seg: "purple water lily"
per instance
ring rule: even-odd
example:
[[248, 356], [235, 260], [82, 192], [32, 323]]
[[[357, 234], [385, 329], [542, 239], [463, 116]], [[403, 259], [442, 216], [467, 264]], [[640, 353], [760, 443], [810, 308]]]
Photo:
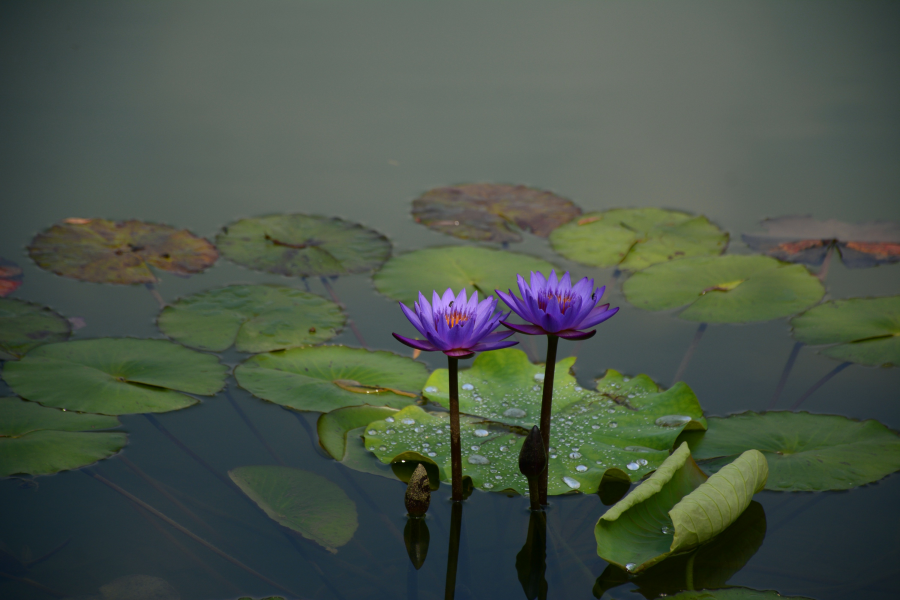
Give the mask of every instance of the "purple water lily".
[[413, 348], [425, 351], [441, 351], [450, 357], [459, 358], [470, 358], [476, 352], [504, 348], [517, 344], [516, 341], [503, 341], [514, 333], [510, 330], [494, 331], [503, 319], [508, 318], [509, 314], [495, 313], [497, 302], [495, 298], [489, 297], [479, 303], [477, 290], [467, 301], [465, 288], [456, 297], [449, 287], [441, 297], [434, 291], [432, 304], [429, 304], [421, 292], [413, 310], [400, 302], [401, 309], [413, 326], [427, 339], [415, 340], [393, 332], [393, 336], [402, 343]]
[[541, 335], [550, 334], [570, 340], [582, 340], [594, 336], [597, 330], [583, 331], [601, 323], [616, 314], [618, 307], [609, 309], [609, 304], [597, 305], [605, 290], [605, 286], [595, 289], [593, 279], [583, 278], [573, 286], [568, 271], [559, 281], [554, 269], [547, 280], [541, 273], [531, 272], [531, 286], [527, 285], [523, 277], [518, 274], [518, 286], [522, 297], [521, 301], [511, 290], [507, 294], [497, 289], [497, 293], [514, 312], [531, 324], [512, 324], [503, 319], [501, 323], [512, 330], [529, 335]]

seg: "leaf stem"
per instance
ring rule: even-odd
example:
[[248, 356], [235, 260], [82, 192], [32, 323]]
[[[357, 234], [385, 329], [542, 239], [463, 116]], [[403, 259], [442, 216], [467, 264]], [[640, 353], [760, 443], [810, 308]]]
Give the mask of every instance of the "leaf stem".
[[[548, 342], [543, 387], [540, 424], [540, 428], [545, 451], [549, 457], [552, 398], [556, 358], [559, 338], [555, 335], [547, 334]], [[540, 476], [539, 494], [540, 504], [547, 505], [547, 499], [549, 466]]]
[[680, 381], [687, 368], [689, 363], [707, 328], [708, 324], [704, 322], [699, 324], [699, 326], [692, 340], [673, 379], [673, 384]]
[[840, 364], [833, 369], [807, 390], [790, 408], [791, 412], [799, 408], [802, 403], [810, 396], [832, 378], [853, 363], [848, 361]]
[[451, 466], [452, 500], [456, 503], [463, 501], [462, 488], [462, 472], [459, 415], [458, 382], [458, 358], [448, 356], [449, 386], [450, 419], [451, 431]]
[[800, 351], [804, 344], [801, 342], [796, 342], [785, 365], [773, 396], [766, 410], [770, 410], [774, 408], [782, 393], [795, 362]]

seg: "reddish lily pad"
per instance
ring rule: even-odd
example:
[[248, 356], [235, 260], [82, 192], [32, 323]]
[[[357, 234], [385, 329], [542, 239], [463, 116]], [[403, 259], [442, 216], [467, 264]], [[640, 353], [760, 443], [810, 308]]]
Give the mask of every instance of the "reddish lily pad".
[[0, 257], [0, 298], [6, 297], [22, 285], [23, 273], [21, 267], [15, 263]]
[[116, 222], [103, 219], [68, 219], [35, 236], [29, 248], [30, 257], [42, 268], [63, 276], [96, 283], [131, 284], [154, 283], [157, 279], [150, 267], [181, 275], [189, 275], [201, 272], [215, 263], [218, 257], [217, 249], [208, 241], [185, 230], [179, 230], [170, 226], [133, 220]]
[[850, 268], [862, 268], [900, 261], [900, 224], [891, 222], [873, 222], [858, 224], [846, 223], [832, 219], [824, 221], [814, 219], [810, 216], [787, 216], [761, 221], [768, 234], [743, 234], [742, 239], [752, 249], [785, 261], [814, 265], [822, 264], [829, 250], [834, 248], [840, 253], [843, 263]]
[[437, 188], [430, 190], [414, 201], [412, 212], [414, 219], [432, 229], [458, 238], [498, 242], [521, 242], [520, 230], [528, 231], [540, 237], [547, 237], [550, 232], [581, 214], [581, 209], [571, 201], [547, 191], [522, 186], [482, 183]]

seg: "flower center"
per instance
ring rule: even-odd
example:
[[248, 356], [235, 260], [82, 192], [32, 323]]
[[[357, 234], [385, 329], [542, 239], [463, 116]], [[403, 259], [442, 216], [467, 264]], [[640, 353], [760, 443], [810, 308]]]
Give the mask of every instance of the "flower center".
[[467, 313], [456, 310], [452, 310], [449, 312], [444, 314], [443, 317], [449, 327], [452, 328], [457, 325], [463, 323], [467, 322], [469, 319], [469, 314]]
[[564, 314], [569, 307], [573, 304], [575, 297], [569, 292], [562, 292], [558, 291], [544, 291], [538, 294], [538, 305], [540, 309], [545, 311], [550, 297], [555, 297], [558, 303], [561, 314]]

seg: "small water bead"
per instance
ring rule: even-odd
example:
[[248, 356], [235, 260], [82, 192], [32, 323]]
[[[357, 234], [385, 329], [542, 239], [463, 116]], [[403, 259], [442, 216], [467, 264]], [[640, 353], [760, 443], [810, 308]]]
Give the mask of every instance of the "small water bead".
[[428, 393], [436, 393], [438, 390], [438, 388], [433, 386], [429, 386], [425, 388], [424, 391]]
[[579, 472], [584, 472], [588, 470], [588, 467], [584, 465], [577, 465], [576, 467], [576, 471]]
[[579, 386], [575, 386], [574, 389], [574, 391], [579, 392], [583, 391], [583, 388]]
[[428, 456], [431, 457], [435, 457], [437, 455], [436, 452], [428, 452]]
[[538, 373], [534, 375], [534, 379], [539, 382], [543, 382], [545, 379], [545, 374], [541, 373]]
[[626, 382], [630, 381], [630, 378], [628, 377], [623, 377], [623, 381]]
[[616, 412], [615, 409], [609, 409], [606, 411], [610, 414], [614, 414]]
[[387, 417], [385, 420], [385, 422], [390, 423], [392, 423], [396, 420], [392, 417]]
[[635, 462], [631, 462], [626, 465], [627, 469], [634, 471], [634, 470], [638, 470], [640, 467], [639, 463]]
[[656, 452], [656, 450], [649, 448], [641, 446], [628, 446], [623, 449], [629, 452], [636, 452], [643, 453], [652, 452]]
[[608, 423], [608, 427], [612, 428], [616, 428], [618, 426], [617, 422], [616, 422], [613, 421]]
[[505, 446], [500, 446], [499, 450], [502, 452], [506, 452], [508, 449], [508, 447], [504, 445]]
[[638, 461], [641, 466], [646, 466], [648, 463], [649, 462], [645, 459], [639, 459]]
[[467, 383], [462, 385], [462, 389], [468, 391], [475, 389], [473, 388], [475, 387], [471, 384]]
[[509, 403], [507, 402], [502, 402], [501, 405], [505, 407], [509, 406]]
[[401, 423], [408, 425], [410, 425], [415, 424], [415, 420], [411, 418], [405, 418], [401, 420]]
[[422, 432], [422, 428], [420, 427], [415, 427], [413, 431], [416, 433], [420, 433]]
[[600, 429], [600, 426], [595, 424], [590, 427], [595, 430]]
[[633, 572], [637, 569], [637, 565], [634, 563], [628, 563], [624, 566], [628, 572]]
[[557, 455], [555, 454], [551, 454], [550, 457], [552, 459], [556, 459], [557, 457]]
[[476, 429], [473, 434], [477, 437], [486, 437], [490, 434], [488, 430], [480, 429]]
[[484, 456], [478, 455], [470, 455], [467, 460], [470, 464], [477, 465], [485, 465], [490, 464], [490, 460]]
[[430, 444], [426, 442], [422, 444], [423, 448], [429, 448], [430, 446]]
[[484, 482], [483, 487], [486, 489], [490, 489], [494, 487], [492, 483], [488, 482]]
[[635, 394], [628, 394], [627, 397], [628, 399], [632, 399], [635, 398]]
[[395, 433], [395, 430], [388, 428], [390, 429], [386, 429], [384, 433], [387, 435], [389, 435]]
[[367, 433], [371, 436], [377, 435], [378, 431], [374, 429], [370, 429]]
[[672, 528], [671, 528], [667, 526], [663, 526], [661, 529], [661, 531], [663, 534], [667, 534], [672, 533]]
[[692, 417], [680, 415], [667, 415], [659, 418], [654, 422], [659, 426], [676, 427], [689, 423]]
[[581, 484], [580, 482], [570, 477], [567, 476], [562, 478], [563, 482], [572, 489], [576, 489], [580, 488]]
[[496, 475], [495, 478], [497, 480], [502, 480], [502, 475]]
[[379, 449], [379, 450], [383, 452], [387, 450], [388, 449], [384, 446], [380, 446]]
[[536, 385], [532, 387], [532, 391], [540, 391], [540, 386]]
[[510, 408], [503, 412], [504, 416], [512, 418], [521, 418], [526, 416], [526, 411], [518, 408]]
[[573, 459], [577, 459], [582, 457], [582, 454], [576, 451], [577, 452], [572, 452], [569, 454], [569, 458]]
[[473, 445], [472, 447], [471, 445], [471, 450], [476, 451], [480, 450], [480, 446], [477, 446]]

